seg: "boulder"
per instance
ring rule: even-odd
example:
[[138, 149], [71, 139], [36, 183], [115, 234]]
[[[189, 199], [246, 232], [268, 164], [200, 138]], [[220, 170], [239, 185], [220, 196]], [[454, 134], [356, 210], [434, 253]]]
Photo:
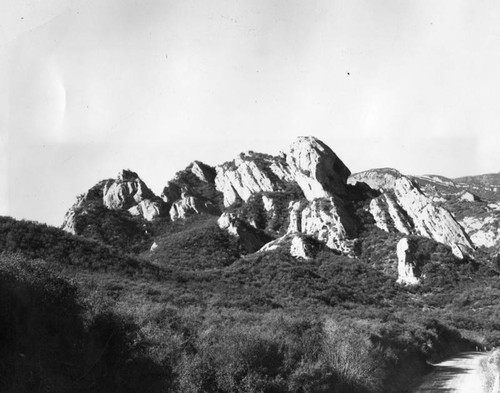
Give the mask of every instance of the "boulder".
[[397, 282], [401, 284], [408, 285], [420, 285], [420, 272], [416, 264], [414, 257], [414, 247], [408, 238], [402, 238], [397, 245], [398, 267], [398, 277]]

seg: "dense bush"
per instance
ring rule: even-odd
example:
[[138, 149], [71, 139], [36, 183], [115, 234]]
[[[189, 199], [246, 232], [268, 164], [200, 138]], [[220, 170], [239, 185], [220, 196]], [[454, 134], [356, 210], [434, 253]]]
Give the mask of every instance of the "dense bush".
[[151, 373], [155, 370], [153, 362], [142, 355], [142, 349], [136, 345], [137, 330], [134, 324], [110, 311], [95, 305], [92, 314], [79, 297], [77, 287], [65, 279], [51, 273], [44, 262], [29, 260], [19, 255], [3, 253], [0, 257], [0, 345], [2, 349], [0, 359], [0, 390], [7, 392], [85, 392], [137, 391], [144, 375], [148, 375], [148, 383], [153, 387], [160, 379], [151, 378]]
[[145, 261], [127, 255], [118, 250], [95, 241], [81, 237], [77, 237], [69, 234], [60, 229], [28, 221], [18, 221], [8, 217], [0, 217], [0, 250], [22, 254], [27, 257], [33, 259], [40, 258], [48, 262], [59, 265], [59, 268], [70, 267], [84, 268], [93, 271], [111, 272], [154, 277], [158, 276], [158, 268]]

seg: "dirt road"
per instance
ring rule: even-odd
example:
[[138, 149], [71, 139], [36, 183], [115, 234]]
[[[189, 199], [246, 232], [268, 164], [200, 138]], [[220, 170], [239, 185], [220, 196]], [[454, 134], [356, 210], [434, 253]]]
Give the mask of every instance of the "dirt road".
[[480, 361], [490, 354], [482, 352], [467, 352], [456, 356], [443, 362], [434, 365], [435, 369], [430, 374], [425, 377], [420, 385], [411, 392], [415, 393], [481, 393], [485, 393], [484, 382], [484, 378], [481, 371]]

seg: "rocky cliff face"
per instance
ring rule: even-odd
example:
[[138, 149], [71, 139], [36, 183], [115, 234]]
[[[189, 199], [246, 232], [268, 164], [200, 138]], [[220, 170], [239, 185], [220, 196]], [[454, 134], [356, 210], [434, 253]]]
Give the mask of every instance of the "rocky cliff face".
[[382, 169], [378, 170], [372, 170], [356, 174], [350, 177], [349, 183], [364, 182], [372, 188], [379, 189], [383, 195], [370, 203], [370, 211], [379, 227], [387, 231], [391, 228], [405, 234], [411, 233], [430, 238], [450, 246], [457, 256], [462, 255], [462, 249], [472, 250], [474, 246], [467, 234], [449, 211], [442, 207], [435, 205], [432, 200], [422, 193], [417, 184], [409, 178], [394, 170]]
[[69, 209], [65, 216], [62, 228], [70, 233], [79, 234], [78, 221], [79, 216], [86, 215], [92, 210], [95, 210], [103, 207], [110, 210], [126, 211], [133, 216], [139, 216], [148, 221], [166, 214], [165, 207], [163, 203], [146, 185], [140, 178], [137, 173], [127, 170], [122, 170], [118, 175], [116, 179], [105, 180], [98, 183], [88, 191], [77, 198], [77, 202]]
[[423, 193], [428, 197], [432, 199], [435, 204], [448, 210], [465, 230], [473, 244], [477, 247], [482, 247], [494, 252], [500, 248], [500, 188], [498, 180], [498, 174], [466, 177], [455, 179], [450, 179], [434, 175], [412, 177], [419, 185]]
[[[277, 213], [276, 200], [288, 200], [288, 212], [280, 212], [289, 215], [287, 226], [274, 228], [277, 232], [284, 231], [309, 235], [323, 242], [330, 248], [345, 252], [350, 252], [352, 240], [356, 234], [355, 220], [345, 207], [344, 199], [347, 193], [347, 181], [350, 171], [327, 145], [313, 137], [301, 137], [292, 143], [288, 151], [276, 157], [253, 153], [242, 154], [235, 160], [217, 167], [217, 175], [215, 179], [216, 188], [224, 194], [224, 205], [227, 207], [239, 202], [249, 202], [252, 197], [262, 193], [262, 203], [270, 221]], [[289, 188], [299, 187], [305, 199], [296, 200], [290, 199]], [[255, 219], [249, 221], [255, 226]]]
[[[113, 211], [146, 222], [161, 218], [165, 222], [178, 221], [202, 214], [219, 218], [218, 226], [239, 240], [240, 248], [248, 253], [285, 249], [296, 257], [306, 260], [314, 257], [317, 250], [325, 247], [354, 257], [359, 256], [360, 233], [366, 230], [365, 213], [359, 213], [362, 208], [369, 212], [376, 226], [387, 232], [422, 236], [450, 246], [456, 256], [464, 257], [470, 254], [475, 246], [497, 247], [500, 243], [500, 207], [477, 197], [472, 191], [446, 178], [430, 175], [418, 177], [406, 176], [393, 169], [376, 169], [352, 175], [347, 167], [329, 147], [314, 137], [300, 137], [295, 140], [285, 152], [275, 156], [252, 152], [243, 153], [233, 160], [214, 167], [195, 161], [168, 181], [160, 197], [156, 196], [133, 171], [122, 171], [116, 179], [104, 180], [79, 197], [73, 207], [67, 212], [63, 226], [68, 232], [81, 233], [78, 227], [90, 221], [81, 217], [98, 217], [101, 211]], [[417, 278], [411, 269], [410, 243], [399, 242], [398, 249], [401, 282], [414, 283]], [[477, 214], [479, 207], [484, 212], [482, 216]], [[150, 248], [154, 240], [148, 238]], [[459, 210], [468, 205], [466, 211]]]

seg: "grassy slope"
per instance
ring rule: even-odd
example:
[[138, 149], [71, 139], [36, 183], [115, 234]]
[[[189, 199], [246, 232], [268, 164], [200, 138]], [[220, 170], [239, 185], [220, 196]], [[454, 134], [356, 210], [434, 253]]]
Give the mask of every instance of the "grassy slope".
[[[279, 252], [238, 258], [238, 250], [232, 239], [215, 230], [213, 218], [202, 217], [157, 228], [158, 253], [144, 253], [141, 258], [123, 255], [111, 248], [89, 240], [71, 236], [55, 228], [3, 218], [0, 222], [0, 248], [20, 252], [32, 258], [43, 258], [55, 269], [78, 281], [85, 304], [104, 304], [119, 316], [133, 324], [124, 330], [134, 333], [148, 359], [164, 368], [160, 378], [180, 391], [210, 391], [208, 386], [216, 386], [216, 391], [246, 391], [245, 384], [264, 387], [262, 391], [316, 391], [353, 388], [357, 391], [378, 391], [395, 378], [392, 370], [400, 370], [405, 363], [414, 365], [402, 375], [409, 376], [422, 371], [424, 357], [444, 355], [446, 347], [460, 342], [456, 334], [433, 320], [460, 328], [475, 337], [487, 335], [492, 340], [498, 339], [500, 285], [495, 272], [485, 267], [466, 264], [457, 267], [445, 251], [425, 243], [422, 248], [434, 262], [428, 265], [426, 285], [416, 290], [396, 286], [393, 270], [389, 268], [392, 242], [376, 240], [383, 233], [367, 235], [359, 262], [324, 251], [312, 262], [301, 261]], [[346, 361], [356, 365], [350, 374], [342, 366]], [[364, 358], [351, 359], [353, 349], [363, 354]], [[368, 262], [367, 258], [386, 261], [384, 266]], [[392, 389], [401, 388], [403, 380], [392, 383]]]

